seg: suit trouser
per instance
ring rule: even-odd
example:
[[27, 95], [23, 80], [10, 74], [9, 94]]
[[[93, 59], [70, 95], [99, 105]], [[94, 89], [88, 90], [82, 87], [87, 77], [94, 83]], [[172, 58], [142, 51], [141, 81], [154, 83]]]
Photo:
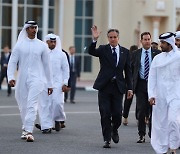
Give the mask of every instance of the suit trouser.
[[127, 99], [127, 93], [126, 91], [125, 97], [123, 111], [123, 116], [124, 118], [128, 118], [130, 108], [132, 103], [133, 97], [131, 99]]
[[76, 89], [76, 84], [77, 76], [76, 72], [71, 72], [70, 74], [71, 78], [70, 76], [71, 80], [71, 85], [70, 96], [70, 100], [74, 100]]
[[5, 70], [3, 70], [1, 71], [0, 80], [0, 88], [2, 84], [4, 78], [6, 78], [7, 86], [8, 86], [7, 93], [10, 94], [11, 94], [11, 88], [9, 84], [8, 83], [7, 70], [6, 68]]
[[98, 93], [99, 109], [101, 117], [101, 124], [104, 141], [111, 141], [111, 132], [113, 131], [117, 131], [121, 124], [122, 114], [122, 104], [123, 94], [119, 92], [116, 82], [112, 83], [109, 83], [104, 89], [99, 91]]
[[135, 93], [136, 91], [136, 113], [137, 111], [136, 115], [138, 120], [138, 134], [141, 136], [145, 136], [146, 132], [146, 128], [145, 117], [149, 115], [147, 115], [147, 110], [149, 113], [150, 109], [150, 105], [148, 100], [147, 85], [147, 81], [142, 79], [138, 79], [137, 87]]

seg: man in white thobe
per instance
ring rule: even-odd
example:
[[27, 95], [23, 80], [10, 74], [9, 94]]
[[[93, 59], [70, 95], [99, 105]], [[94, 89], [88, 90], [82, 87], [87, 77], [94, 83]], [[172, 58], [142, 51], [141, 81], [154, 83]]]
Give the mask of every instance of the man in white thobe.
[[[32, 135], [35, 119], [36, 119], [38, 102], [40, 96], [42, 92], [45, 88], [43, 87], [47, 86], [46, 92], [50, 95], [52, 92], [52, 86], [49, 61], [48, 48], [46, 44], [38, 39], [37, 40], [37, 35], [38, 27], [36, 21], [27, 21], [24, 26], [20, 33], [16, 44], [13, 50], [8, 64], [8, 68], [7, 72], [8, 76], [8, 81], [11, 87], [15, 87], [15, 97], [17, 101], [19, 108], [22, 121], [22, 128], [23, 130], [21, 138], [26, 140], [28, 142], [33, 142], [34, 138]], [[16, 83], [14, 74], [16, 70], [18, 64], [18, 70], [17, 83]], [[46, 83], [45, 76], [47, 79], [48, 83]]]
[[167, 153], [170, 147], [170, 154], [175, 154], [178, 147], [179, 147], [180, 143], [180, 95], [179, 91], [180, 83], [180, 52], [177, 51], [177, 47], [175, 45], [175, 38], [173, 33], [167, 32], [169, 33], [161, 34], [159, 38], [161, 43], [160, 47], [162, 48], [162, 53], [156, 56], [152, 62], [149, 74], [148, 83], [148, 92], [150, 104], [153, 105], [152, 120], [152, 127], [151, 142], [152, 146], [156, 153], [160, 154]]
[[53, 89], [53, 93], [50, 97], [49, 99], [51, 103], [49, 103], [53, 106], [51, 106], [52, 118], [55, 123], [55, 130], [58, 131], [60, 130], [60, 123], [65, 121], [66, 117], [64, 110], [64, 92], [68, 91], [70, 89], [66, 86], [68, 86], [69, 72], [69, 66], [68, 62], [67, 57], [64, 52], [62, 52], [60, 37], [54, 34], [48, 34], [45, 38], [46, 41], [48, 45], [49, 49], [50, 63], [52, 75]]
[[178, 31], [174, 34], [176, 35], [175, 38], [175, 43], [179, 51], [180, 51], [180, 31]]

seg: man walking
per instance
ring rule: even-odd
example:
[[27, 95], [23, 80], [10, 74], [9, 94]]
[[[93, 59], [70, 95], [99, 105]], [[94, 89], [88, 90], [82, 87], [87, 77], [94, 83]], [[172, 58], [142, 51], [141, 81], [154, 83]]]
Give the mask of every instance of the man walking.
[[[121, 124], [122, 114], [122, 103], [123, 95], [128, 88], [127, 97], [131, 98], [133, 94], [132, 91], [132, 76], [131, 71], [129, 54], [129, 50], [123, 47], [118, 44], [119, 38], [119, 31], [116, 29], [110, 29], [107, 33], [109, 44], [100, 46], [96, 50], [96, 44], [99, 37], [101, 33], [97, 30], [97, 26], [94, 26], [91, 28], [93, 41], [88, 50], [89, 54], [93, 56], [98, 57], [100, 62], [100, 70], [96, 80], [94, 84], [93, 88], [98, 90], [98, 99], [99, 109], [101, 117], [102, 132], [104, 140], [104, 144], [103, 148], [111, 148], [111, 137], [115, 144], [119, 142], [118, 128], [119, 128]], [[124, 77], [123, 70], [125, 74]]]
[[[34, 138], [32, 134], [37, 112], [38, 101], [40, 98], [42, 92], [46, 86], [48, 87], [46, 90], [49, 95], [52, 93], [52, 85], [50, 71], [48, 51], [48, 48], [46, 44], [38, 39], [37, 40], [38, 24], [34, 21], [27, 21], [25, 24], [18, 37], [18, 40], [13, 50], [8, 64], [8, 68], [7, 72], [8, 76], [8, 80], [11, 87], [15, 87], [15, 95], [19, 108], [21, 116], [22, 122], [22, 130], [23, 130], [21, 138], [24, 139], [28, 142], [33, 142]], [[18, 63], [18, 71], [17, 84], [14, 76], [17, 66]], [[47, 84], [45, 78], [46, 78], [48, 83]]]
[[[133, 82], [133, 88], [134, 92], [136, 95], [136, 117], [138, 121], [138, 130], [139, 138], [137, 142], [138, 143], [144, 143], [145, 141], [146, 129], [146, 125], [145, 118], [150, 116], [151, 114], [151, 108], [148, 101], [147, 85], [149, 69], [153, 58], [154, 58], [154, 56], [158, 54], [160, 51], [152, 49], [151, 46], [151, 34], [148, 32], [143, 32], [141, 35], [141, 40], [142, 48], [139, 49], [134, 52], [132, 58], [132, 62]], [[149, 120], [150, 124], [149, 136], [150, 136], [151, 126], [151, 120]]]
[[[74, 46], [70, 46], [69, 49], [69, 53], [70, 69], [70, 83], [71, 87], [70, 92], [70, 103], [75, 104], [75, 97], [76, 89], [76, 85], [77, 79], [79, 82], [80, 78], [80, 69], [81, 71], [80, 64], [80, 59], [77, 55], [76, 57], [76, 48]], [[66, 92], [65, 97], [65, 101], [67, 101], [68, 97], [68, 92]]]
[[64, 92], [66, 92], [70, 89], [68, 87], [69, 71], [69, 67], [68, 60], [66, 54], [62, 51], [61, 42], [59, 36], [58, 36], [54, 34], [48, 34], [45, 38], [46, 42], [48, 45], [49, 49], [50, 63], [52, 74], [53, 89], [53, 93], [50, 97], [49, 99], [51, 106], [51, 110], [52, 118], [55, 123], [55, 130], [58, 131], [59, 131], [61, 127], [59, 126], [62, 124], [64, 124], [66, 117], [64, 110]]
[[2, 55], [1, 56], [1, 67], [0, 82], [0, 88], [1, 90], [2, 83], [5, 77], [7, 82], [7, 88], [8, 86], [7, 91], [7, 96], [10, 96], [11, 94], [11, 87], [8, 83], [7, 71], [8, 63], [11, 53], [8, 45], [7, 45], [5, 46], [4, 46]]
[[179, 91], [180, 83], [180, 52], [177, 51], [177, 47], [175, 45], [175, 38], [173, 33], [168, 32], [160, 35], [159, 38], [161, 43], [160, 46], [162, 50], [162, 53], [156, 56], [152, 62], [149, 74], [148, 85], [148, 92], [150, 104], [153, 105], [152, 120], [152, 129], [151, 142], [152, 146], [157, 154], [167, 153], [170, 147], [170, 154], [176, 154], [176, 150], [180, 145], [180, 95]]

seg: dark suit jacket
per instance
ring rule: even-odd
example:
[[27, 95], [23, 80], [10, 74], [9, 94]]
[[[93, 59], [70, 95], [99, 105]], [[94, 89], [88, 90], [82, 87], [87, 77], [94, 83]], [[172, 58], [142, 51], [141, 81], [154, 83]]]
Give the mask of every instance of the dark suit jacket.
[[[80, 64], [82, 63], [80, 63], [81, 61], [79, 56], [75, 56], [75, 62], [74, 63], [75, 67], [74, 65], [75, 69], [75, 72], [74, 72], [78, 78], [79, 76], [80, 78], [81, 66]], [[72, 73], [72, 69], [70, 66], [70, 73]]]
[[111, 48], [109, 44], [98, 46], [100, 47], [96, 49], [96, 42], [94, 43], [92, 43], [89, 48], [88, 51], [89, 54], [99, 58], [100, 66], [100, 70], [98, 75], [95, 81], [93, 88], [98, 90], [102, 90], [114, 76], [115, 73], [116, 75], [116, 79], [119, 91], [122, 93], [125, 93], [126, 89], [126, 85], [129, 90], [132, 90], [132, 74], [131, 70], [129, 54], [129, 50], [121, 46], [119, 46], [120, 48], [120, 57], [118, 65], [116, 67], [114, 62]]
[[[70, 61], [68, 53], [63, 49], [62, 50], [66, 55], [68, 61], [69, 67], [70, 70]], [[71, 79], [69, 77], [68, 83], [68, 87], [71, 87], [71, 83], [70, 85], [71, 82]]]
[[[132, 65], [133, 80], [133, 91], [136, 92], [137, 81], [138, 81], [139, 76], [139, 72], [141, 64], [141, 60], [142, 48], [139, 49], [133, 52], [132, 58], [132, 62], [131, 67]], [[153, 50], [151, 47], [151, 53], [152, 59], [158, 54], [162, 51], [158, 50]]]
[[75, 56], [75, 65], [77, 76], [78, 77], [80, 77], [81, 67], [81, 60], [79, 56]]
[[4, 64], [8, 64], [8, 62], [10, 58], [11, 52], [10, 53], [8, 57], [6, 59], [4, 52], [2, 52], [1, 55], [1, 71], [4, 72], [2, 71], [7, 71], [7, 67], [4, 67]]

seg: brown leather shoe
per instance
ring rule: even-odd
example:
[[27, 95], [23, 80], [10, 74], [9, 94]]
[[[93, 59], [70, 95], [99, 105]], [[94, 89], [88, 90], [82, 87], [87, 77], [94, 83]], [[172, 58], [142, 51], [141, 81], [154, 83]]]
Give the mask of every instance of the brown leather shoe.
[[64, 121], [61, 121], [60, 124], [61, 128], [65, 128], [66, 126]]

